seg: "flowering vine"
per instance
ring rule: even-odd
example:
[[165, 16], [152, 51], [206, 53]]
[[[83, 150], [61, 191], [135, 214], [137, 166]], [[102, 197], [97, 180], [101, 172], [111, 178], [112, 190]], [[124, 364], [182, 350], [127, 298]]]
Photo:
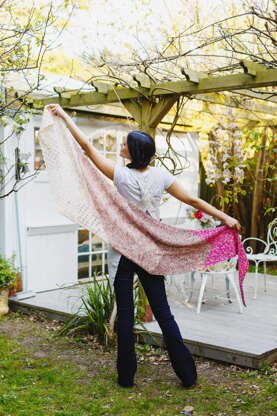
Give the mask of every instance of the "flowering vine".
[[233, 122], [230, 113], [226, 124], [221, 119], [218, 123], [208, 135], [209, 151], [206, 163], [206, 183], [211, 186], [215, 185], [217, 189], [217, 196], [219, 197], [221, 206], [228, 205], [231, 201], [238, 202], [238, 194], [245, 194], [245, 191], [241, 188], [244, 178], [244, 171], [246, 164], [245, 152], [243, 148], [243, 142], [242, 138], [243, 134], [239, 129], [236, 123]]

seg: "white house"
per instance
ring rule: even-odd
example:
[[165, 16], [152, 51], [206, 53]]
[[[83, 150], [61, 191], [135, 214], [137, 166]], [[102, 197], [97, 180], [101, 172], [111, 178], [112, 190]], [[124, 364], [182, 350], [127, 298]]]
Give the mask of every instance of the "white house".
[[[107, 264], [106, 244], [97, 237], [86, 230], [82, 229], [65, 217], [59, 214], [53, 206], [49, 189], [48, 176], [43, 163], [43, 159], [38, 139], [38, 132], [41, 122], [41, 114], [32, 115], [29, 123], [20, 138], [13, 134], [2, 146], [2, 150], [7, 162], [2, 164], [1, 168], [7, 171], [15, 162], [15, 149], [19, 147], [21, 155], [30, 154], [28, 161], [29, 171], [23, 177], [23, 181], [19, 183], [19, 191], [0, 200], [0, 253], [8, 258], [15, 252], [17, 264], [21, 267], [23, 279], [23, 290], [38, 292], [55, 289], [61, 286], [65, 286], [77, 283], [81, 279], [89, 279], [95, 272], [107, 273]], [[134, 128], [131, 121], [125, 118], [125, 112], [116, 107], [111, 111], [112, 115], [104, 114], [105, 112], [101, 107], [78, 112], [78, 116], [74, 119], [78, 125], [91, 140], [94, 145], [108, 157], [119, 163], [123, 163], [122, 159], [118, 156], [120, 143], [124, 135]], [[178, 178], [192, 194], [198, 195], [198, 167], [199, 161], [198, 138], [197, 133], [176, 132], [171, 139], [171, 143], [181, 156], [179, 164], [187, 163], [187, 168]], [[185, 205], [172, 198], [166, 199], [161, 207], [161, 218], [169, 223], [175, 223], [177, 218], [182, 219], [185, 215]], [[158, 129], [156, 139], [157, 153], [163, 155], [167, 147], [163, 129]], [[62, 77], [63, 87], [66, 81], [71, 88], [78, 87], [78, 82]], [[1, 126], [0, 131], [0, 138], [6, 138], [11, 128]], [[14, 180], [14, 167], [9, 174], [10, 181], [9, 188]], [[61, 81], [56, 76], [52, 83], [56, 86], [61, 85]], [[36, 176], [30, 180], [24, 179], [37, 172]], [[54, 93], [51, 86], [50, 92]]]

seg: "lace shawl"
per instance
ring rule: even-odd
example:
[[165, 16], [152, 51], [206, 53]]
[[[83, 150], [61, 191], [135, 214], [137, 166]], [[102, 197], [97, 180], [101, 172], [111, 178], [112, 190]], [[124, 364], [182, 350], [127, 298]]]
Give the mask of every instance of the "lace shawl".
[[242, 300], [245, 306], [243, 290], [243, 281], [248, 268], [248, 261], [238, 233], [226, 226], [205, 230], [186, 230], [165, 224], [152, 217], [122, 197], [90, 160], [72, 136], [62, 119], [53, 115], [46, 105], [44, 110], [41, 128], [39, 134], [42, 151], [49, 177], [50, 186], [54, 204], [57, 210], [74, 222], [96, 234], [122, 254], [152, 274], [160, 275], [173, 274], [204, 269], [213, 264], [238, 256], [239, 282]]

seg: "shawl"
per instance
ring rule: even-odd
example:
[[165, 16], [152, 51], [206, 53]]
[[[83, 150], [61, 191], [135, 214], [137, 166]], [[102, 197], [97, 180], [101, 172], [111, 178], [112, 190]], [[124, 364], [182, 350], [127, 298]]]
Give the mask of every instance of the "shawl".
[[243, 281], [248, 268], [248, 261], [243, 247], [238, 232], [226, 226], [204, 230], [186, 230], [165, 224], [150, 216], [120, 195], [116, 189], [96, 167], [86, 155], [67, 128], [65, 122], [59, 117], [53, 115], [50, 109], [46, 106], [44, 110], [39, 135], [42, 151], [49, 177], [49, 183], [54, 205], [60, 213], [79, 225], [96, 234], [122, 254], [150, 273], [156, 275], [175, 274], [204, 269], [216, 263], [238, 256], [239, 282], [242, 300], [244, 305]]

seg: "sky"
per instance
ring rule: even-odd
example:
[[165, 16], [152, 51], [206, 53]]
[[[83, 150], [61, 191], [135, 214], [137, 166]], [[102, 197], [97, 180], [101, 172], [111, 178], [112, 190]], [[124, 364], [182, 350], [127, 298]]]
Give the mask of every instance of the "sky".
[[[128, 62], [134, 62], [134, 50], [139, 56], [139, 61], [157, 56], [159, 51], [170, 42], [171, 37], [183, 32], [192, 32], [216, 22], [244, 11], [242, 4], [254, 2], [258, 4], [267, 3], [269, 0], [67, 0], [69, 4], [67, 10], [60, 8], [57, 17], [57, 21], [66, 21], [70, 13], [70, 6], [74, 5], [75, 9], [65, 29], [55, 42], [55, 48], [47, 53], [46, 66], [49, 62], [48, 70], [55, 71], [55, 62], [58, 73], [58, 66], [69, 75], [81, 74], [83, 70], [89, 72], [81, 75], [85, 80], [90, 73], [92, 62], [87, 58], [88, 66], [82, 60], [83, 56], [91, 56], [96, 57], [109, 50], [109, 62], [114, 59], [115, 63]], [[208, 61], [209, 49], [201, 50], [201, 56], [199, 48], [194, 55], [190, 54], [188, 58], [184, 58], [183, 66], [188, 66], [192, 69], [205, 71], [208, 66], [211, 70], [215, 66], [225, 65], [225, 55], [219, 50], [218, 55], [223, 55], [222, 62]], [[215, 34], [200, 32], [198, 39], [185, 37], [182, 46], [182, 51], [192, 50], [202, 42], [204, 38], [208, 39]], [[22, 3], [32, 3], [36, 6], [43, 5], [46, 11], [51, 1], [56, 7], [66, 0], [22, 0]], [[244, 16], [237, 25], [244, 27], [246, 18]], [[226, 21], [223, 25], [225, 29], [234, 24]], [[166, 53], [177, 54], [176, 50], [172, 49]], [[54, 57], [53, 62], [51, 67], [51, 57]], [[205, 60], [201, 59], [205, 53]], [[211, 53], [210, 60], [214, 59]]]
[[[121, 52], [124, 48], [128, 49], [127, 45], [137, 48], [141, 48], [137, 38], [147, 47], [154, 44], [158, 45], [163, 41], [165, 32], [171, 33], [173, 24], [182, 31], [189, 26], [195, 24], [195, 17], [197, 13], [197, 2], [193, 0], [91, 0], [89, 3], [89, 10], [85, 12], [81, 10], [76, 9], [68, 27], [65, 33], [58, 41], [62, 43], [65, 50], [69, 55], [81, 55], [84, 50], [109, 49], [116, 54]], [[239, 7], [241, 4], [241, 0], [198, 0], [198, 6], [199, 23], [208, 23], [220, 18], [229, 14], [232, 6]]]
[[[81, 56], [84, 51], [109, 49], [113, 53], [117, 54], [124, 50], [141, 48], [140, 42], [147, 48], [151, 46], [161, 44], [164, 40], [166, 34], [174, 34], [174, 26], [177, 31], [182, 31], [189, 27], [196, 28], [198, 24], [202, 26], [210, 24], [234, 13], [238, 13], [243, 10], [242, 4], [253, 2], [264, 7], [269, 0], [67, 0], [70, 5], [76, 8], [63, 34], [57, 41], [56, 45], [62, 45], [66, 53], [70, 56]], [[20, 4], [30, 4], [47, 6], [52, 2], [56, 7], [66, 0], [21, 0]], [[61, 17], [65, 20], [68, 16], [70, 7], [65, 11], [61, 12]]]

